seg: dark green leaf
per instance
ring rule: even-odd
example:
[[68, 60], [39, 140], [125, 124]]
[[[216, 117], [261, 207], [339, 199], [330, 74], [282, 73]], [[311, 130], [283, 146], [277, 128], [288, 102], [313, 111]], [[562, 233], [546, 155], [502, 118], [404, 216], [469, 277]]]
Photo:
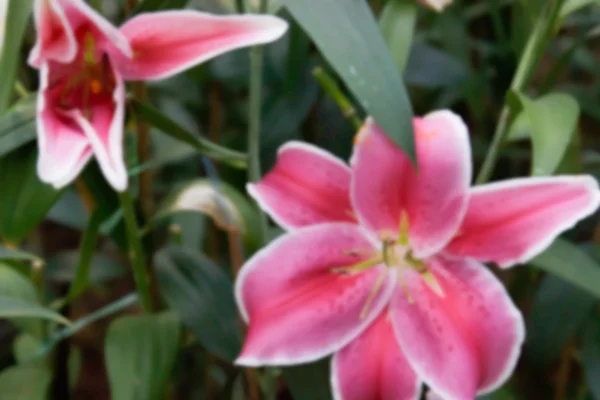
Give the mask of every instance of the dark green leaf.
[[295, 366], [291, 367], [287, 367], [283, 369], [283, 377], [287, 384], [295, 400], [331, 400], [332, 396], [330, 390], [330, 384], [329, 359], [325, 359], [314, 363]]
[[20, 59], [20, 53], [22, 40], [32, 8], [32, 0], [20, 0], [18, 1], [8, 1], [3, 40], [0, 56], [0, 87], [0, 115], [4, 114], [8, 108], [11, 100], [15, 79], [17, 75], [18, 64]]
[[399, 72], [403, 73], [407, 62], [412, 42], [414, 28], [416, 23], [417, 9], [417, 3], [413, 0], [393, 0], [386, 3], [380, 18], [380, 24], [383, 35], [388, 45]]
[[177, 354], [180, 337], [180, 322], [172, 312], [152, 315], [122, 317], [111, 324], [106, 337], [105, 352], [106, 363], [113, 400], [152, 400], [164, 399], [166, 386], [172, 371]]
[[0, 158], [32, 140], [36, 137], [36, 111], [35, 96], [30, 96], [18, 103], [4, 115], [0, 117]]
[[0, 384], [1, 392], [0, 396], [2, 399], [19, 400], [46, 400], [52, 377], [51, 371], [45, 365], [19, 365], [3, 370], [0, 374]]
[[189, 0], [144, 0], [136, 7], [133, 13], [134, 14], [145, 12], [149, 12], [162, 10], [167, 9], [179, 9], [184, 8], [187, 4]]
[[597, 300], [594, 296], [555, 276], [548, 275], [544, 280], [537, 291], [528, 319], [527, 330], [526, 353], [530, 362], [541, 368], [545, 367], [558, 359], [563, 348], [589, 316]]
[[[11, 268], [10, 266], [0, 263], [0, 296], [3, 296], [27, 303], [37, 305], [38, 301], [36, 291], [33, 285], [25, 276]], [[23, 319], [19, 318], [14, 318], [10, 321], [18, 328], [24, 330], [34, 335], [39, 335], [41, 327], [38, 321], [27, 318]]]
[[0, 182], [2, 182], [2, 194], [0, 198], [0, 235], [8, 242], [17, 244], [25, 238], [44, 218], [46, 214], [60, 196], [60, 192], [41, 182], [38, 178], [36, 168], [37, 151], [31, 146], [26, 146], [0, 158]]
[[155, 258], [158, 281], [162, 295], [171, 308], [176, 312], [183, 323], [194, 333], [198, 340], [208, 351], [225, 360], [232, 361], [238, 354], [241, 348], [241, 336], [233, 293], [233, 288], [230, 278], [213, 262], [201, 253], [193, 250], [176, 247], [170, 247], [159, 252]]
[[17, 298], [0, 295], [0, 318], [34, 318], [51, 320], [68, 326], [70, 323], [66, 318], [55, 312], [32, 302], [22, 300]]
[[285, 4], [293, 16], [311, 37], [321, 52], [369, 114], [373, 116], [382, 129], [415, 161], [415, 155], [412, 122], [412, 108], [403, 83], [381, 33], [378, 25], [366, 1], [330, 0], [325, 1], [303, 0], [284, 0]]
[[585, 376], [590, 390], [595, 400], [600, 400], [600, 380], [598, 379], [600, 376], [600, 318], [597, 314], [593, 316], [586, 325], [586, 329], [583, 336], [583, 341], [581, 351]]
[[599, 298], [600, 298], [600, 266], [588, 255], [582, 250], [565, 240], [561, 239], [556, 239], [554, 243], [545, 251], [530, 261], [531, 264], [539, 268], [555, 275], [567, 281]]
[[434, 88], [452, 86], [456, 86], [464, 82], [468, 77], [468, 69], [459, 59], [439, 49], [429, 45], [420, 43], [417, 43], [412, 46], [407, 63], [404, 75], [407, 84], [417, 86], [429, 88]]
[[1, 246], [0, 247], [0, 260], [10, 260], [33, 261], [41, 261], [40, 257], [36, 255], [19, 250], [11, 249], [7, 249]]

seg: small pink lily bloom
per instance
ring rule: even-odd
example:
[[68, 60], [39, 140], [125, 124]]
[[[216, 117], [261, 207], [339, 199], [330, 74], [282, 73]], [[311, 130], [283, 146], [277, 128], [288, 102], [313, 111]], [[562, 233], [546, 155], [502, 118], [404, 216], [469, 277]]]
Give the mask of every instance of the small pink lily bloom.
[[287, 28], [286, 22], [274, 16], [217, 16], [194, 11], [171, 11], [143, 14], [133, 17], [119, 29], [112, 25], [82, 0], [35, 0], [34, 17], [38, 34], [37, 41], [30, 54], [29, 63], [40, 70], [40, 90], [38, 96], [38, 144], [39, 148], [38, 171], [40, 178], [58, 188], [71, 183], [94, 154], [108, 182], [118, 191], [126, 190], [127, 175], [123, 157], [123, 134], [125, 91], [124, 80], [152, 80], [166, 78], [228, 51], [247, 46], [271, 42], [283, 35]]
[[600, 203], [598, 183], [590, 176], [515, 179], [471, 188], [471, 153], [467, 129], [460, 118], [448, 111], [439, 111], [414, 120], [419, 168], [416, 173], [407, 156], [369, 119], [358, 134], [350, 167], [327, 152], [306, 144], [292, 142], [281, 147], [275, 167], [257, 184], [249, 185], [248, 191], [274, 220], [289, 231], [252, 257], [243, 268], [236, 283], [236, 297], [240, 312], [249, 325], [246, 341], [237, 364], [251, 366], [308, 363], [333, 353], [331, 382], [336, 399], [382, 400], [419, 398], [421, 381], [445, 399], [466, 400], [497, 388], [512, 374], [524, 339], [524, 320], [500, 282], [481, 262], [492, 261], [505, 268], [526, 261], [543, 250], [563, 231], [595, 211]]

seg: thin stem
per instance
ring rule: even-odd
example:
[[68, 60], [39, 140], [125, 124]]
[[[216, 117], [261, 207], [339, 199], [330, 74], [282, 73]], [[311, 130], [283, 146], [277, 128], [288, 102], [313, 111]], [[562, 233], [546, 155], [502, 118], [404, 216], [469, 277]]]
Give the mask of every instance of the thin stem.
[[[139, 182], [139, 199], [144, 218], [147, 222], [152, 216], [153, 208], [154, 207], [152, 193], [152, 169], [147, 169], [140, 173]], [[138, 164], [144, 164], [150, 160], [150, 133], [149, 125], [144, 121], [140, 120], [136, 120], [137, 140], [137, 146]], [[134, 98], [141, 103], [147, 103], [147, 90], [144, 82], [135, 82], [133, 85]]]
[[[555, 22], [552, 17], [556, 18], [553, 8], [549, 14], [550, 18], [539, 17], [527, 42], [511, 84], [509, 90], [519, 92], [524, 89], [530, 77], [540, 58], [548, 38], [549, 27], [553, 27]], [[494, 168], [510, 122], [512, 117], [509, 105], [505, 102], [498, 121], [492, 142], [476, 181], [477, 184], [482, 184], [489, 180]]]
[[21, 99], [30, 95], [30, 93], [21, 82], [17, 80], [14, 84], [14, 89], [17, 94]]
[[507, 47], [506, 45], [508, 42], [507, 35], [503, 23], [499, 9], [499, 5], [497, 0], [487, 0], [487, 6], [488, 6], [493, 28], [496, 38], [500, 43], [501, 48], [506, 51]]
[[129, 253], [128, 255], [132, 265], [134, 278], [140, 298], [141, 304], [145, 312], [151, 312], [153, 308], [148, 275], [147, 274], [145, 257], [140, 239], [138, 233], [139, 229], [131, 197], [128, 191], [119, 192], [119, 196], [125, 222]]
[[[251, 65], [250, 88], [250, 94], [248, 138], [248, 175], [249, 181], [254, 182], [259, 181], [261, 177], [260, 156], [260, 144], [262, 80], [263, 74], [264, 46], [256, 46], [251, 49], [250, 58]], [[261, 242], [266, 242], [267, 234], [267, 221], [266, 216], [262, 211], [259, 214]], [[259, 10], [260, 13], [266, 13], [268, 6], [268, 0], [261, 0]]]
[[345, 118], [348, 119], [355, 129], [360, 129], [362, 122], [358, 116], [355, 108], [345, 95], [339, 86], [331, 76], [320, 67], [315, 67], [312, 72], [313, 75], [326, 93], [331, 96], [341, 110]]

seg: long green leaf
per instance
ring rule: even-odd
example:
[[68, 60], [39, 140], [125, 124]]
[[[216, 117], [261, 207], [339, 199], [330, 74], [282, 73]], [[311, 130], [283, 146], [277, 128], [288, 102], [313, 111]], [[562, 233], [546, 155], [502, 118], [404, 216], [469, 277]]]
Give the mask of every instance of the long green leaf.
[[600, 266], [587, 254], [576, 246], [563, 239], [557, 239], [548, 249], [530, 261], [532, 265], [555, 275], [589, 292], [600, 299]]
[[123, 317], [112, 323], [107, 334], [105, 348], [106, 363], [113, 400], [153, 400], [164, 399], [166, 387], [176, 358], [180, 336], [180, 323], [176, 316], [172, 313], [168, 312], [154, 315], [134, 316]]
[[414, 140], [412, 122], [412, 108], [404, 85], [374, 17], [366, 1], [352, 0], [285, 0], [284, 3], [292, 14], [313, 40], [323, 55], [342, 78], [344, 82], [361, 104], [395, 143], [399, 146], [415, 161]]
[[234, 167], [243, 168], [246, 166], [246, 155], [223, 147], [199, 136], [194, 135], [177, 123], [147, 104], [132, 100], [131, 103], [135, 111], [137, 117], [152, 125], [164, 133], [195, 148], [200, 153], [216, 160], [222, 161]]
[[18, 103], [13, 107], [4, 115], [0, 116], [0, 158], [34, 139], [36, 135], [36, 126], [35, 122], [36, 112], [35, 96], [31, 96]]
[[8, 6], [2, 51], [0, 55], [0, 115], [3, 115], [9, 107], [18, 66], [20, 59], [19, 55], [21, 47], [22, 40], [32, 7], [32, 0], [21, 0], [15, 1], [8, 1]]
[[237, 356], [241, 348], [241, 333], [239, 327], [231, 280], [227, 276], [217, 265], [199, 252], [178, 247], [170, 247], [159, 252], [155, 258], [155, 262], [159, 286], [162, 294], [169, 306], [177, 313], [183, 324], [187, 326], [195, 335], [200, 343], [210, 352], [224, 360], [231, 361]]
[[598, 379], [600, 376], [600, 318], [598, 315], [594, 315], [589, 321], [584, 332], [581, 353], [586, 380], [594, 399], [600, 399], [600, 380]]
[[59, 314], [51, 310], [34, 303], [15, 298], [0, 295], [0, 318], [36, 318], [50, 320], [66, 325], [71, 324], [68, 320]]
[[380, 24], [383, 35], [388, 45], [399, 72], [403, 73], [406, 65], [411, 47], [413, 37], [413, 33], [416, 22], [417, 10], [417, 3], [413, 0], [393, 0], [386, 3], [380, 18]]
[[46, 214], [58, 199], [61, 193], [50, 186], [41, 182], [37, 176], [36, 165], [37, 152], [33, 146], [27, 146], [0, 158], [0, 182], [2, 182], [2, 194], [0, 198], [0, 235], [7, 241], [17, 244], [22, 240], [44, 219]]

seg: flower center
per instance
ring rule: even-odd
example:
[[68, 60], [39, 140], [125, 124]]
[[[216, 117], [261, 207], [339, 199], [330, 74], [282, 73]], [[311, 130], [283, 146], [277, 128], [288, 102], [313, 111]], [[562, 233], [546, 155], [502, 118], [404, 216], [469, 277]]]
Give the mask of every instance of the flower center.
[[71, 65], [66, 68], [66, 73], [51, 84], [54, 85], [60, 85], [58, 104], [64, 109], [81, 108], [87, 120], [91, 118], [91, 109], [98, 96], [112, 95], [116, 83], [112, 72], [108, 55], [97, 48], [95, 40], [91, 34], [87, 33], [83, 42], [81, 52], [76, 61]]
[[409, 270], [417, 272], [428, 286], [437, 294], [442, 297], [444, 296], [443, 290], [432, 273], [428, 269], [424, 262], [414, 257], [412, 250], [409, 245], [408, 232], [408, 219], [404, 213], [401, 221], [398, 235], [387, 232], [380, 232], [381, 244], [381, 252], [365, 250], [353, 250], [347, 253], [358, 256], [371, 253], [372, 257], [360, 262], [346, 267], [336, 268], [331, 271], [335, 273], [350, 274], [360, 273], [375, 266], [383, 264], [387, 267], [380, 275], [374, 285], [370, 293], [360, 314], [361, 319], [365, 318], [370, 308], [373, 301], [383, 285], [390, 270], [395, 269], [397, 272], [398, 284], [402, 287], [409, 302], [412, 303], [413, 299], [404, 278], [404, 274]]

